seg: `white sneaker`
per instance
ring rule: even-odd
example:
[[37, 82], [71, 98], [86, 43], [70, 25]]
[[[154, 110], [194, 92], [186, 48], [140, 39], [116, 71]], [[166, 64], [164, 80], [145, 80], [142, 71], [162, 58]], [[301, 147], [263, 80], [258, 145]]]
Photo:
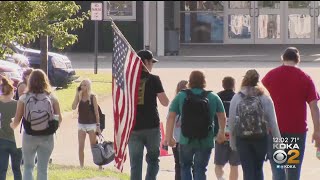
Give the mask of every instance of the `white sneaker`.
[[221, 177], [219, 178], [217, 179], [219, 180], [225, 180], [225, 178]]

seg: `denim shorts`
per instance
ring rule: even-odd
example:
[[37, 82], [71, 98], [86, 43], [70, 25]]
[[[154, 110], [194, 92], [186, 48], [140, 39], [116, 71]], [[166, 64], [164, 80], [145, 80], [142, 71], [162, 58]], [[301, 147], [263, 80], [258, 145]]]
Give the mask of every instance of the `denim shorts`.
[[81, 130], [86, 132], [93, 131], [95, 132], [96, 130], [96, 126], [97, 128], [96, 124], [80, 124], [79, 122], [78, 126], [78, 130]]
[[237, 151], [233, 151], [230, 146], [228, 141], [227, 141], [222, 144], [215, 142], [215, 146], [214, 163], [217, 165], [224, 166], [228, 161], [231, 166], [237, 166], [241, 164], [239, 155], [238, 155]]

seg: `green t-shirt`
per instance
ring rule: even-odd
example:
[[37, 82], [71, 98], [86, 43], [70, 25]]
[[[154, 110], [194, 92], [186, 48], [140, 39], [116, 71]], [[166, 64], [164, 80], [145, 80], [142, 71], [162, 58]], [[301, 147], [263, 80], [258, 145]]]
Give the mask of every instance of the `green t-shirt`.
[[0, 122], [1, 120], [0, 133], [0, 139], [3, 139], [15, 142], [14, 132], [12, 128], [10, 127], [10, 123], [13, 121], [10, 119], [14, 118], [16, 111], [17, 106], [17, 102], [18, 101], [14, 100], [9, 102], [4, 102], [0, 101], [0, 109], [1, 117]]
[[[209, 147], [213, 148], [214, 146], [214, 134], [213, 132], [214, 128], [211, 128], [213, 129], [209, 132], [208, 137], [200, 140], [192, 140], [189, 142], [189, 138], [185, 137], [184, 137], [182, 133], [180, 135], [180, 139], [179, 143], [182, 144], [188, 144], [190, 143], [191, 146], [198, 147], [206, 148]], [[214, 93], [209, 93], [208, 95], [210, 110], [210, 118], [213, 124], [213, 120], [214, 116], [217, 112], [225, 112], [222, 101], [218, 95]], [[184, 101], [186, 97], [186, 93], [182, 91], [175, 97], [170, 106], [169, 111], [170, 112], [176, 112], [177, 114], [181, 114]], [[191, 89], [194, 94], [201, 94], [203, 91], [203, 89], [202, 89], [195, 88]]]

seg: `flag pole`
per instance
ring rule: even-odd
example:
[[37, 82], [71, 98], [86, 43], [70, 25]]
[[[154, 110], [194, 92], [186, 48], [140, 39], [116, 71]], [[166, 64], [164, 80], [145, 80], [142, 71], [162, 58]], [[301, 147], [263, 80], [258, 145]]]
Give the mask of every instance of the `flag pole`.
[[[114, 22], [112, 18], [113, 17], [109, 17], [111, 21], [111, 25], [114, 30], [118, 32], [118, 33], [122, 38], [125, 42], [131, 49], [132, 50], [135, 52], [135, 51], [130, 44], [126, 39], [120, 30]], [[142, 67], [143, 65], [145, 70], [146, 68], [147, 72], [151, 73], [150, 72], [147, 67], [146, 67], [144, 63], [142, 63]], [[138, 56], [141, 61], [142, 61], [140, 57]]]

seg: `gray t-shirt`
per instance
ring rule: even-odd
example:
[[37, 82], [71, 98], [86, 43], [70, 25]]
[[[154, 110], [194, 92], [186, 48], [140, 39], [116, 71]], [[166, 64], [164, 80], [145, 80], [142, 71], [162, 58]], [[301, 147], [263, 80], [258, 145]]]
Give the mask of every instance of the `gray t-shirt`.
[[15, 142], [14, 132], [12, 128], [10, 127], [10, 123], [13, 121], [10, 119], [14, 118], [16, 111], [17, 105], [17, 101], [15, 100], [13, 100], [9, 102], [4, 102], [0, 101], [0, 111], [1, 115], [0, 119], [1, 123], [0, 130], [0, 139], [3, 139]]

